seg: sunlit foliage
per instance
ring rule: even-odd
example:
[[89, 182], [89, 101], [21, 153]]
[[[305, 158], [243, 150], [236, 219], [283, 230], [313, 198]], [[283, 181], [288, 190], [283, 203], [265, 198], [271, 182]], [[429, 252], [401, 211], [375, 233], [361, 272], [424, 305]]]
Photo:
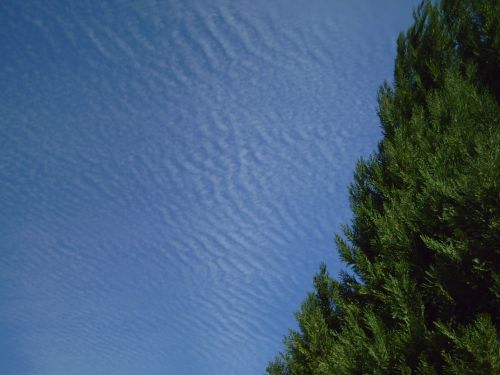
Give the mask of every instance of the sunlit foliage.
[[413, 26], [398, 39], [393, 85], [383, 84], [378, 93], [378, 109], [383, 135], [377, 151], [367, 160], [359, 160], [350, 191], [353, 220], [337, 238], [338, 251], [347, 266], [339, 281], [331, 278], [324, 265], [314, 280], [315, 292], [310, 294], [296, 315], [299, 331], [291, 331], [285, 340], [285, 349], [266, 369], [270, 375], [323, 374], [500, 374], [499, 316], [500, 310], [500, 2], [493, 0], [444, 0], [439, 4], [424, 2], [415, 12]]

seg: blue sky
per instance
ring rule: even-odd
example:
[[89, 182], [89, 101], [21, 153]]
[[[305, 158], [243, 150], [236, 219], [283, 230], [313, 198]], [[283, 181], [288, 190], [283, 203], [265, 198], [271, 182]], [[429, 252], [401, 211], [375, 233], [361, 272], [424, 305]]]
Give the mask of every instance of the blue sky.
[[373, 151], [381, 135], [376, 114], [376, 90], [385, 78], [391, 82], [398, 31], [408, 28], [416, 1], [261, 1], [6, 1], [0, 5], [0, 112], [0, 373], [6, 375], [259, 374], [282, 347], [282, 336], [295, 325], [293, 315], [303, 301], [322, 260], [334, 275], [341, 269], [332, 237], [350, 217], [347, 192], [356, 159]]

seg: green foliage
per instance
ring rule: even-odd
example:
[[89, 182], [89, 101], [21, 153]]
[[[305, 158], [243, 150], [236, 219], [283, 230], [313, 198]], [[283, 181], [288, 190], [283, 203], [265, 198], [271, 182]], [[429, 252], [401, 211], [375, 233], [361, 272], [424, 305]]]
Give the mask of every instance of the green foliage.
[[379, 115], [384, 136], [376, 152], [367, 160], [359, 161], [350, 190], [351, 202], [354, 217], [350, 225], [344, 227], [344, 236], [337, 236], [337, 245], [340, 255], [352, 273], [343, 272], [340, 281], [331, 279], [324, 265], [314, 280], [315, 292], [310, 294], [296, 315], [299, 331], [291, 331], [285, 340], [285, 351], [267, 367], [267, 374], [278, 375], [293, 374], [500, 374], [499, 312], [500, 304], [500, 2], [492, 0], [443, 0], [439, 5], [425, 2], [414, 13], [414, 24], [398, 40], [393, 86], [384, 83], [378, 93]]

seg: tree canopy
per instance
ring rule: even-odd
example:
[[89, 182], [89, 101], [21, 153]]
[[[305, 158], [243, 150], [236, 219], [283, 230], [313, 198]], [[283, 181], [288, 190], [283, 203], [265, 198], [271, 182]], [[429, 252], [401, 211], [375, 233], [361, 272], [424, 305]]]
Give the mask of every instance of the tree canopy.
[[300, 328], [285, 337], [285, 349], [267, 368], [268, 375], [325, 374], [472, 374], [500, 374], [499, 308], [500, 300], [500, 2], [495, 0], [443, 0], [437, 4], [425, 1], [414, 11], [414, 24], [398, 38], [393, 84], [383, 83], [378, 94], [378, 113], [384, 137], [370, 158], [358, 162], [350, 192], [353, 220], [336, 239], [337, 247], [346, 267], [337, 280], [329, 276], [324, 264], [314, 279], [314, 292], [309, 294], [296, 316]]

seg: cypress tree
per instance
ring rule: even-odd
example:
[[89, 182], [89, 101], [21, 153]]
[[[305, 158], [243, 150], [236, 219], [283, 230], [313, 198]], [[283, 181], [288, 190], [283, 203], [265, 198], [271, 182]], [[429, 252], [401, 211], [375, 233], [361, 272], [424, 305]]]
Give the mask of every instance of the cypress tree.
[[370, 158], [358, 162], [350, 192], [353, 220], [336, 239], [338, 250], [347, 267], [337, 280], [330, 277], [324, 264], [314, 279], [314, 292], [309, 294], [296, 316], [300, 328], [285, 337], [285, 350], [266, 368], [269, 375], [328, 374], [454, 374], [500, 374], [499, 306], [500, 302], [500, 2], [493, 0], [444, 0], [437, 4], [425, 1], [414, 11], [414, 24], [398, 38], [393, 86], [383, 83], [378, 94], [378, 112], [383, 134], [377, 150]]

